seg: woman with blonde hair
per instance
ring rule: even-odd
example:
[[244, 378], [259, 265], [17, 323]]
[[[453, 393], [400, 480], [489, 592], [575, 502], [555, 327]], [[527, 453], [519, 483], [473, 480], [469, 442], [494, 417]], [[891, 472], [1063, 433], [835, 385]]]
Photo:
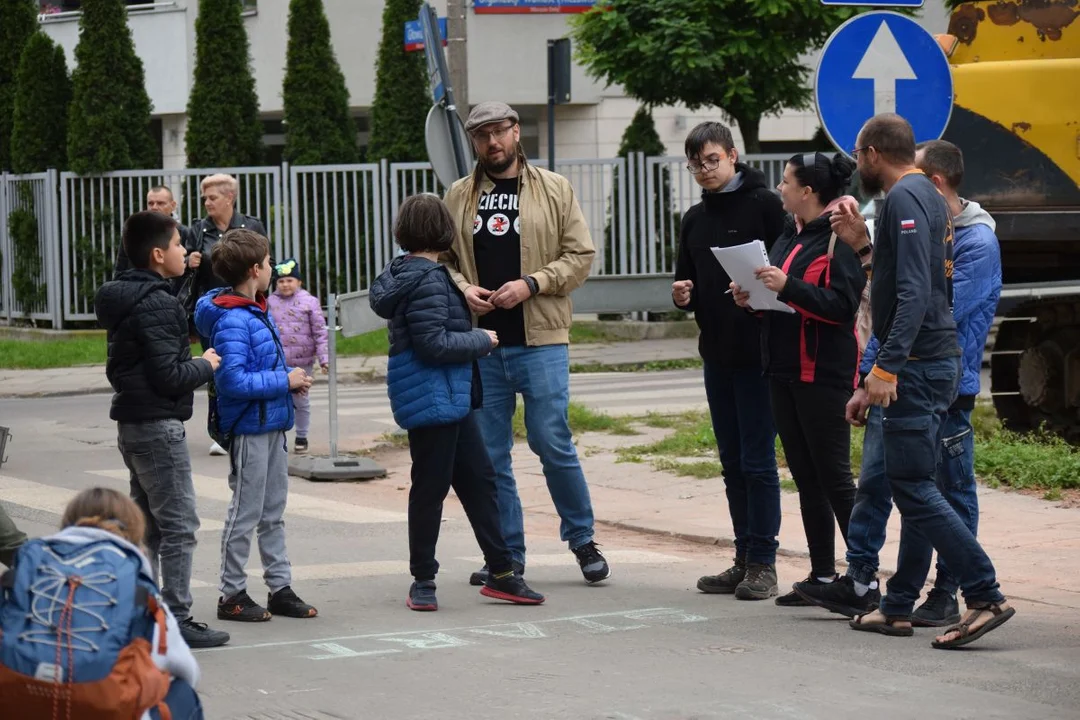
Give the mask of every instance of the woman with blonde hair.
[[17, 707], [20, 718], [52, 717], [64, 705], [72, 718], [99, 712], [125, 713], [134, 709], [141, 720], [202, 720], [203, 712], [194, 688], [199, 678], [199, 668], [180, 631], [178, 623], [153, 584], [151, 566], [141, 546], [147, 524], [141, 510], [130, 498], [113, 489], [97, 487], [82, 491], [64, 509], [60, 532], [22, 545], [3, 581], [6, 591], [0, 596], [0, 716], [9, 717]]

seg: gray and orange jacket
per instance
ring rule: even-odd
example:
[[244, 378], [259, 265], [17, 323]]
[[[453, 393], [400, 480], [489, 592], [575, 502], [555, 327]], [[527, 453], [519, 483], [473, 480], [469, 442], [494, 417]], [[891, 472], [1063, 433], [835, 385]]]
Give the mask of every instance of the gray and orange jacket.
[[764, 373], [776, 379], [853, 388], [856, 384], [859, 353], [854, 325], [866, 277], [856, 254], [840, 240], [835, 243], [832, 257], [827, 256], [831, 233], [829, 211], [800, 229], [793, 218], [788, 218], [783, 234], [770, 251], [771, 264], [781, 268], [789, 278], [777, 298], [796, 311], [794, 315], [770, 310], [763, 314], [762, 337], [762, 356]]

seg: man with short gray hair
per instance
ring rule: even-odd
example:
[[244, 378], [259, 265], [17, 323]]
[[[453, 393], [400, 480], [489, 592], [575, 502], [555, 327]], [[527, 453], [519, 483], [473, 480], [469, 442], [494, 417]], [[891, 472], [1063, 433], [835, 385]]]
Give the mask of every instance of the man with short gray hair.
[[[569, 390], [569, 332], [572, 310], [569, 294], [587, 279], [595, 253], [589, 230], [568, 179], [529, 164], [520, 145], [519, 114], [502, 102], [484, 102], [472, 109], [466, 124], [479, 160], [472, 175], [453, 184], [445, 198], [458, 230], [452, 247], [442, 259], [482, 328], [497, 332], [500, 346], [478, 361], [484, 396], [482, 409], [476, 411], [482, 434], [496, 470], [500, 523], [517, 571], [524, 573], [525, 557], [523, 514], [512, 469], [513, 419], [518, 393], [524, 397], [527, 443], [541, 460], [549, 492], [562, 521], [561, 536], [576, 557], [586, 582], [595, 583], [610, 577], [608, 564], [594, 542], [594, 519], [589, 491], [568, 424]], [[487, 566], [470, 578], [473, 585], [485, 584]]]

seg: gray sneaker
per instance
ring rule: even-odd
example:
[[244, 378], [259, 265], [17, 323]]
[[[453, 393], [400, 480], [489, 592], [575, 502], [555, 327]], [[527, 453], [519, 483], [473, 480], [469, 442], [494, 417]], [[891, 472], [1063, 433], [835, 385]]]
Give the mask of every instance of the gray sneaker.
[[731, 594], [735, 593], [736, 588], [745, 578], [747, 571], [745, 559], [736, 557], [733, 566], [727, 570], [717, 575], [703, 576], [698, 580], [697, 587], [701, 592], [711, 594]]
[[762, 600], [779, 595], [775, 565], [771, 564], [747, 564], [745, 579], [735, 588], [735, 597], [740, 600]]

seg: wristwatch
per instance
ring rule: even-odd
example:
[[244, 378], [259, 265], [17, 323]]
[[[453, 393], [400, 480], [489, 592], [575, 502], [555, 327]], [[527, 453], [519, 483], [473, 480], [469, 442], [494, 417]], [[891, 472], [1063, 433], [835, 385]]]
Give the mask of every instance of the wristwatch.
[[873, 244], [868, 242], [867, 244], [856, 252], [857, 256], [861, 258], [865, 257], [873, 252]]
[[526, 275], [520, 278], [525, 281], [529, 288], [532, 296], [539, 293], [539, 286], [537, 281], [532, 276]]

